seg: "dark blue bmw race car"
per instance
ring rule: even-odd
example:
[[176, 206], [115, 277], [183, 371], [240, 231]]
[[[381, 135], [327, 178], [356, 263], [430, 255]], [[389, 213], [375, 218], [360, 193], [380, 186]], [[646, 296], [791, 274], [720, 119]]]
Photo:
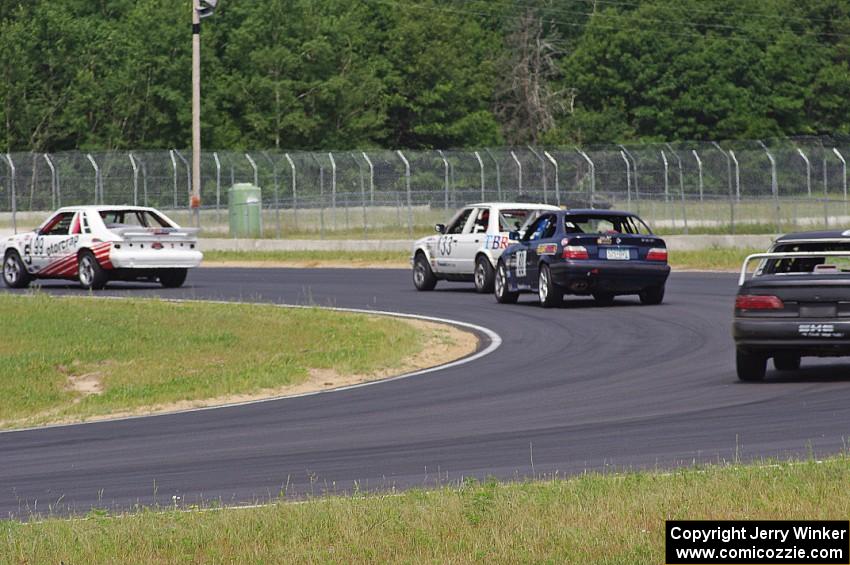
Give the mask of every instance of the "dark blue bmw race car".
[[616, 295], [637, 294], [643, 304], [659, 304], [663, 300], [666, 281], [670, 271], [666, 245], [663, 239], [657, 237], [639, 217], [628, 212], [601, 210], [562, 210], [542, 213], [527, 223], [523, 232], [512, 232], [510, 236], [515, 242], [500, 256], [495, 277], [495, 296], [499, 303], [515, 303], [520, 292], [537, 292], [542, 306], [551, 307], [561, 303], [565, 294], [592, 295], [598, 304], [610, 304]]

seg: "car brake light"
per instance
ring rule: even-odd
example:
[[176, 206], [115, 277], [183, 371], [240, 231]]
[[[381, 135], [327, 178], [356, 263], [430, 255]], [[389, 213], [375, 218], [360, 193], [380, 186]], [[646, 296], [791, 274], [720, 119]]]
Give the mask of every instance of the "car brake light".
[[562, 258], [567, 259], [588, 259], [589, 257], [587, 250], [584, 246], [564, 246], [562, 253]]
[[785, 304], [779, 297], [771, 295], [737, 295], [735, 302], [735, 308], [741, 310], [760, 310], [783, 309]]
[[647, 253], [646, 260], [651, 261], [668, 261], [668, 252], [666, 248], [651, 248]]

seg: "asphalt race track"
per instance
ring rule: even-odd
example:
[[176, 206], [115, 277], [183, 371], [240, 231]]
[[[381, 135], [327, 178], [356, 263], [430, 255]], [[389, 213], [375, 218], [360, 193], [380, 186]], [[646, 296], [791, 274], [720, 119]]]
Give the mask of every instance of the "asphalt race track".
[[[467, 365], [361, 388], [204, 411], [0, 434], [0, 516], [26, 518], [32, 511], [85, 512], [94, 507], [126, 510], [139, 503], [171, 506], [178, 495], [181, 505], [213, 501], [236, 504], [266, 501], [285, 492], [287, 496], [379, 489], [445, 484], [468, 476], [510, 478], [636, 468], [665, 468], [707, 462], [828, 454], [843, 450], [850, 427], [850, 363], [804, 359], [802, 370], [793, 374], [770, 371], [764, 383], [740, 383], [735, 376], [730, 331], [735, 274], [673, 273], [663, 306], [641, 306], [635, 297], [619, 298], [613, 307], [596, 307], [591, 299], [575, 298], [556, 311], [539, 308], [534, 297], [524, 294], [517, 305], [497, 305], [492, 295], [475, 295], [471, 285], [440, 283], [434, 292], [416, 293], [407, 270], [256, 270], [216, 268], [192, 271], [184, 289], [166, 290], [155, 286], [112, 283], [104, 295], [236, 300], [325, 305], [416, 313], [470, 322], [497, 331], [504, 342], [494, 353]], [[83, 294], [77, 287], [60, 282], [43, 284], [50, 292]]]

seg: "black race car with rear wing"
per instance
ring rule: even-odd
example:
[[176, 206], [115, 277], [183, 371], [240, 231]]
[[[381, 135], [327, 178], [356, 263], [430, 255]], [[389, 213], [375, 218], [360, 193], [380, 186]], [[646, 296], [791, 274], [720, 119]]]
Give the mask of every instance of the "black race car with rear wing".
[[663, 300], [666, 281], [670, 271], [666, 245], [663, 239], [657, 237], [639, 217], [629, 212], [588, 209], [575, 210], [543, 211], [527, 223], [523, 229], [509, 236], [516, 242], [502, 254], [497, 265], [495, 284], [496, 300], [501, 303], [516, 303], [520, 292], [537, 292], [542, 306], [551, 307], [560, 304], [565, 294], [592, 295], [600, 305], [610, 304], [617, 295], [637, 294], [643, 304], [660, 304]]
[[[830, 357], [850, 355], [850, 230], [788, 234], [776, 240], [769, 252], [748, 256], [742, 266], [736, 299], [733, 332], [736, 348], [736, 364], [738, 377], [745, 381], [758, 381], [765, 377], [768, 358], [772, 358], [774, 367], [781, 371], [799, 370], [802, 356]], [[749, 263], [759, 261], [752, 277], [748, 278]]]

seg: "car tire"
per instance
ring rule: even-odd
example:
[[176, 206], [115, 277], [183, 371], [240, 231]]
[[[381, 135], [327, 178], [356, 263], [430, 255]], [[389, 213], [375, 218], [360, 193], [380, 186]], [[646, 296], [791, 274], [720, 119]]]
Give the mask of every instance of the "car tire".
[[158, 272], [158, 278], [161, 285], [166, 288], [178, 288], [183, 285], [187, 277], [188, 269], [184, 268], [175, 268], [173, 269], [163, 269]]
[[545, 308], [551, 308], [561, 305], [563, 301], [563, 290], [552, 281], [551, 270], [547, 264], [543, 263], [539, 267], [538, 282], [538, 296], [540, 301], [540, 305]]
[[108, 275], [99, 263], [93, 253], [88, 250], [83, 250], [78, 256], [78, 280], [81, 286], [87, 290], [99, 290], [104, 288], [108, 281]]
[[476, 260], [474, 275], [475, 290], [479, 293], [489, 293], [494, 291], [495, 272], [489, 259], [484, 255], [480, 255]]
[[801, 360], [801, 356], [791, 353], [783, 353], [774, 355], [773, 359], [773, 363], [776, 369], [782, 371], [794, 371], [800, 369]]
[[437, 279], [432, 270], [424, 254], [420, 252], [415, 255], [413, 270], [413, 279], [414, 285], [418, 291], [429, 291], [434, 289], [437, 283]]
[[597, 305], [602, 306], [611, 306], [614, 302], [615, 295], [612, 293], [606, 293], [598, 292], [593, 294], [594, 299]]
[[767, 358], [763, 355], [751, 353], [738, 349], [736, 351], [736, 369], [738, 377], [741, 381], [751, 382], [764, 380], [765, 375]]
[[17, 251], [13, 250], [7, 253], [4, 259], [3, 266], [3, 279], [6, 286], [10, 288], [20, 289], [28, 287], [33, 278], [27, 270]]
[[657, 305], [663, 302], [665, 291], [665, 285], [660, 285], [646, 288], [638, 294], [642, 304], [649, 305]]
[[508, 304], [512, 304], [517, 302], [519, 296], [519, 292], [511, 292], [509, 289], [507, 279], [507, 271], [504, 262], [499, 261], [496, 271], [494, 283], [494, 293], [498, 303]]

